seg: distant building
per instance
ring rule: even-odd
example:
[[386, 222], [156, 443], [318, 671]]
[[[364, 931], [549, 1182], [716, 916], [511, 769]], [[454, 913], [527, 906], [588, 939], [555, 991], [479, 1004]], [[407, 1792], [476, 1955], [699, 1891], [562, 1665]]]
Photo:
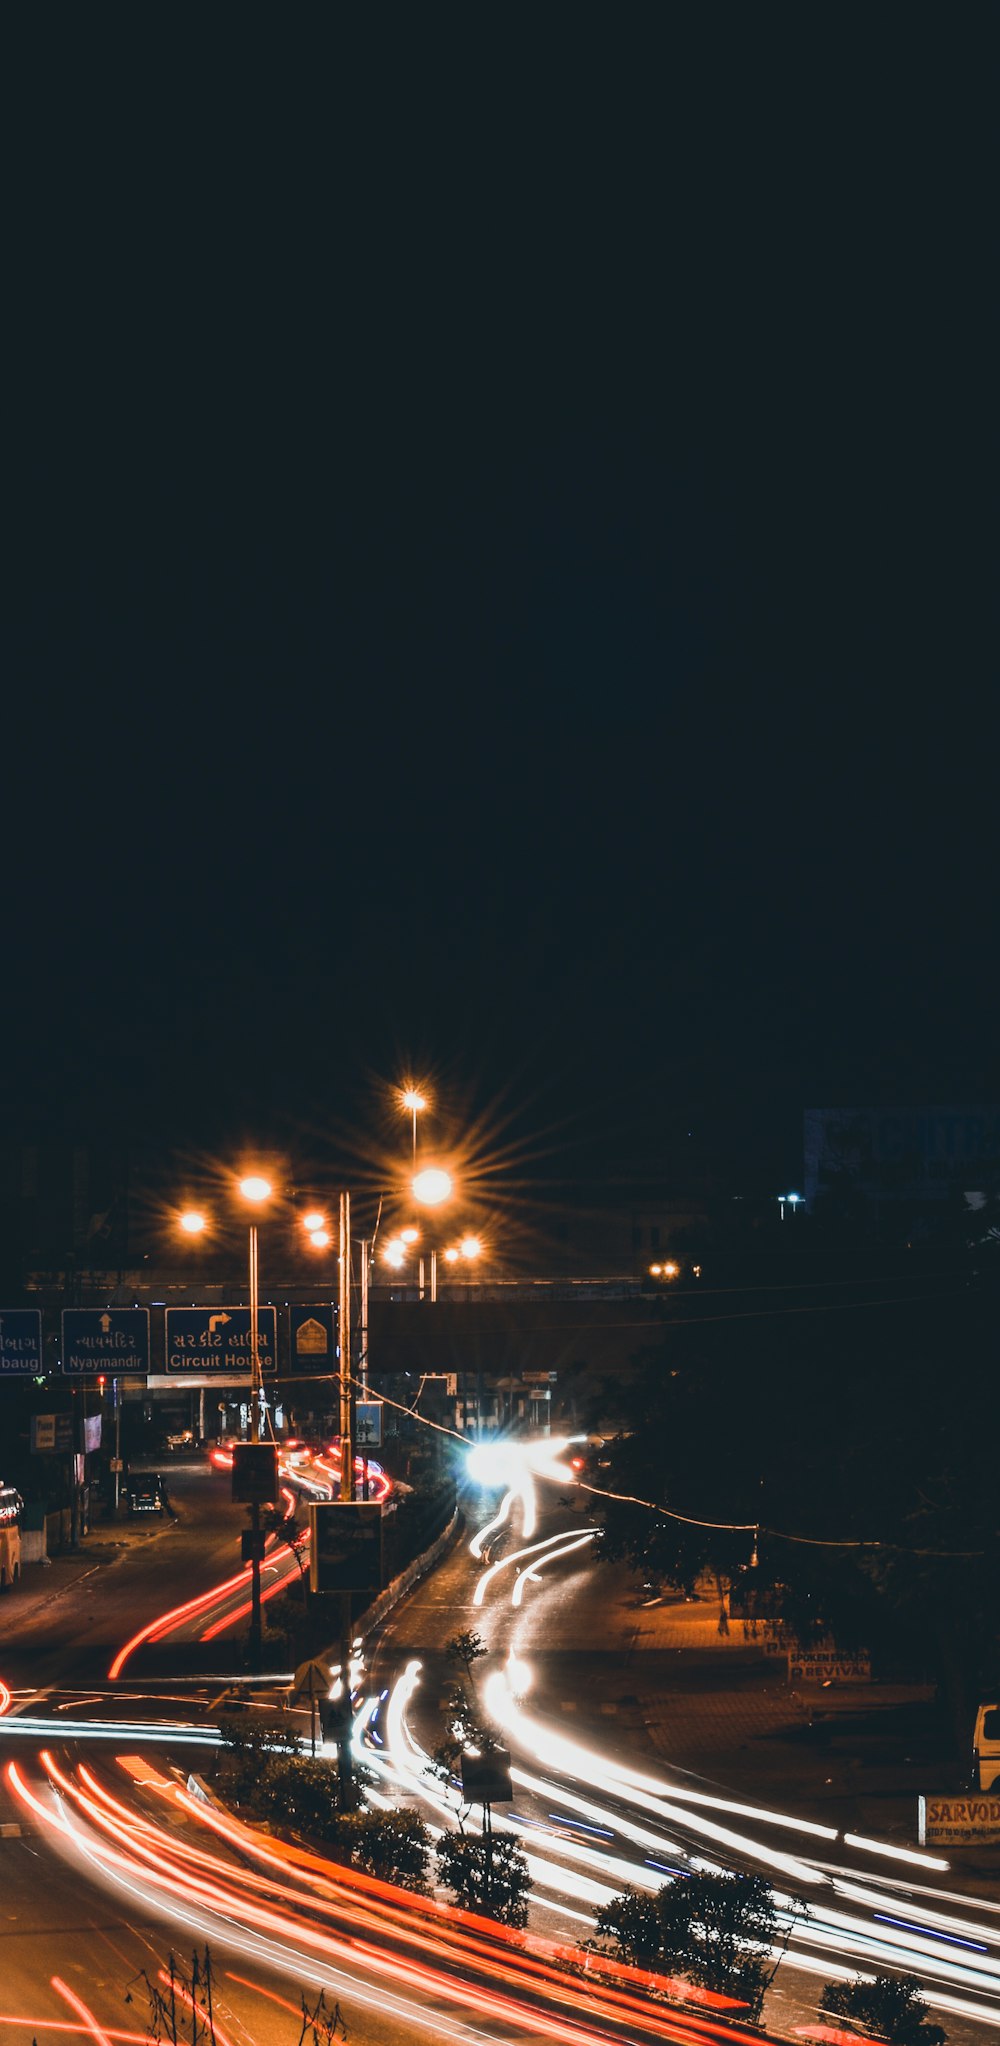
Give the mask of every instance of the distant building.
[[875, 1231], [892, 1235], [911, 1226], [931, 1229], [948, 1201], [993, 1185], [1000, 1170], [1000, 1109], [996, 1106], [947, 1106], [914, 1108], [843, 1108], [807, 1109], [804, 1114], [804, 1190], [808, 1212], [815, 1213], [817, 1200], [850, 1196], [867, 1205]]

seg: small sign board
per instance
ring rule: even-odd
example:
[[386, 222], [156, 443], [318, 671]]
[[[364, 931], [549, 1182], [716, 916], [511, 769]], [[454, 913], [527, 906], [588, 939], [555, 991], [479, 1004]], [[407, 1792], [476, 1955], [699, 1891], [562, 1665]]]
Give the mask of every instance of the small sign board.
[[359, 1400], [356, 1404], [355, 1419], [355, 1450], [364, 1456], [368, 1451], [382, 1446], [382, 1420], [383, 1402], [379, 1400], [363, 1401]]
[[41, 1375], [45, 1370], [40, 1309], [0, 1309], [0, 1375], [26, 1374]]
[[289, 1308], [289, 1339], [290, 1371], [292, 1375], [331, 1374], [337, 1370], [337, 1355], [333, 1306], [328, 1303], [306, 1305], [292, 1303]]
[[310, 1502], [311, 1555], [310, 1560], [310, 1586], [313, 1593], [338, 1592], [361, 1592], [373, 1595], [382, 1589], [382, 1507], [377, 1503], [353, 1501]]
[[871, 1661], [868, 1651], [860, 1651], [853, 1654], [840, 1654], [836, 1650], [788, 1649], [788, 1682], [809, 1685], [866, 1684], [871, 1682]]
[[240, 1443], [233, 1446], [231, 1497], [235, 1504], [275, 1505], [278, 1494], [278, 1453], [275, 1443]]
[[60, 1369], [66, 1375], [97, 1374], [119, 1376], [127, 1372], [147, 1375], [149, 1368], [149, 1308], [109, 1308], [63, 1310]]
[[[166, 1373], [173, 1376], [208, 1373], [253, 1376], [253, 1356], [251, 1340], [251, 1312], [249, 1306], [167, 1308], [165, 1314]], [[257, 1354], [263, 1376], [276, 1371], [276, 1310], [272, 1304], [257, 1309]]]
[[1000, 1793], [973, 1793], [962, 1796], [946, 1796], [923, 1795], [918, 1798], [918, 1837], [920, 1845], [986, 1844], [1000, 1841]]
[[254, 1561], [261, 1562], [264, 1558], [267, 1535], [265, 1529], [246, 1529], [241, 1532], [241, 1559], [245, 1563]]
[[499, 1747], [489, 1752], [474, 1756], [465, 1752], [461, 1759], [463, 1798], [468, 1804], [491, 1804], [512, 1801], [511, 1760], [509, 1752]]
[[99, 1413], [82, 1417], [82, 1426], [83, 1448], [86, 1453], [95, 1453], [101, 1448], [102, 1434], [102, 1415]]
[[32, 1415], [30, 1419], [30, 1450], [36, 1453], [67, 1453], [73, 1450], [73, 1417], [70, 1413]]
[[294, 1703], [301, 1699], [327, 1698], [333, 1686], [333, 1674], [331, 1668], [320, 1659], [314, 1658], [301, 1663], [295, 1673], [290, 1693], [290, 1702]]

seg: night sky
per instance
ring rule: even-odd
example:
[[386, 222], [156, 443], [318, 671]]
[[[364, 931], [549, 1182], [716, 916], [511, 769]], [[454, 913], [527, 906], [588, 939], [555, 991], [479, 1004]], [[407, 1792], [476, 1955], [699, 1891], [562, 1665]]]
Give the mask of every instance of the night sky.
[[781, 1182], [797, 1171], [803, 1104], [1000, 1100], [996, 992], [995, 428], [985, 14], [710, 12], [555, 9], [409, 19], [388, 9], [354, 30], [314, 15], [230, 25], [212, 47], [193, 17], [80, 24], [18, 55], [16, 367], [8, 382], [5, 642], [3, 1104], [8, 1133], [67, 1130], [206, 1150], [255, 1136], [289, 1145], [376, 1126], [384, 1085], [412, 1072], [532, 1174], [684, 1177], [688, 1140], [733, 1172]]

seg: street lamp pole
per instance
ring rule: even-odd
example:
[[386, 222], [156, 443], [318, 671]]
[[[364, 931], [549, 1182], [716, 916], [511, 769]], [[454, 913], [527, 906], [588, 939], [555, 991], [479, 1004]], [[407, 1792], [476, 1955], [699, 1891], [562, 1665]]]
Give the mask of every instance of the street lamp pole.
[[[351, 1368], [350, 1193], [342, 1190], [339, 1199], [339, 1392], [341, 1471], [340, 1476], [340, 1501], [350, 1503], [355, 1499]], [[350, 1672], [353, 1652], [352, 1593], [347, 1590], [340, 1593], [340, 1664], [341, 1710], [338, 1731], [338, 1766], [342, 1809], [352, 1811], [355, 1801], [351, 1745], [353, 1734]]]
[[[256, 1223], [251, 1222], [249, 1229], [249, 1273], [252, 1389], [251, 1394], [251, 1441], [256, 1445], [260, 1439], [260, 1364], [258, 1350], [259, 1291], [258, 1234]], [[260, 1507], [256, 1498], [251, 1505], [252, 1548], [251, 1565], [251, 1612], [248, 1651], [251, 1669], [258, 1670], [262, 1657], [261, 1562], [259, 1550], [260, 1522]]]

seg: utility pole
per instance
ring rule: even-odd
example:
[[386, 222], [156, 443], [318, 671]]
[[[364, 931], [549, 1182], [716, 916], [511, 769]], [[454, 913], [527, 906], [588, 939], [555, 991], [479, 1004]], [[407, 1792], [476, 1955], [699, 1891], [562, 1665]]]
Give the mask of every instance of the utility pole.
[[[350, 1193], [342, 1191], [339, 1202], [339, 1394], [341, 1469], [340, 1478], [340, 1499], [343, 1504], [353, 1502], [355, 1497], [352, 1410], [351, 1339], [351, 1282]], [[350, 1590], [340, 1593], [340, 1680], [342, 1688], [339, 1719], [338, 1758], [341, 1806], [346, 1812], [354, 1809], [350, 1670], [353, 1648], [352, 1598]]]
[[[251, 1223], [249, 1229], [249, 1267], [251, 1366], [251, 1442], [258, 1445], [260, 1438], [260, 1388], [262, 1383], [258, 1347], [258, 1313], [259, 1291], [258, 1258], [258, 1233], [256, 1223]], [[262, 1654], [260, 1537], [261, 1529], [259, 1501], [255, 1498], [251, 1506], [251, 1520], [253, 1547], [251, 1561], [251, 1613], [248, 1652], [250, 1666], [253, 1671], [259, 1670]]]

